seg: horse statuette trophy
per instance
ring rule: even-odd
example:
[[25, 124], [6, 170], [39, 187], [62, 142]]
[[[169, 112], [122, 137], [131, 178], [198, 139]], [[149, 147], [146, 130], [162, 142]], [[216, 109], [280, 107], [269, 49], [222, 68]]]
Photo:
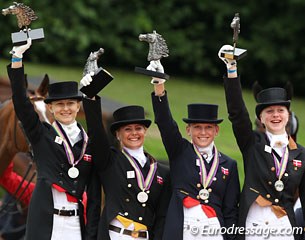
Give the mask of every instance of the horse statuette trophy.
[[95, 52], [91, 52], [88, 58], [83, 71], [83, 76], [88, 75], [86, 74], [91, 74], [92, 78], [92, 80], [91, 84], [87, 86], [84, 86], [79, 90], [91, 98], [95, 96], [100, 91], [109, 83], [113, 80], [113, 76], [107, 71], [101, 67], [98, 67], [97, 61], [102, 54], [103, 54], [105, 49], [101, 48]]
[[11, 15], [16, 15], [18, 24], [18, 27], [21, 29], [20, 32], [16, 32], [11, 34], [12, 41], [15, 46], [20, 45], [26, 44], [27, 43], [27, 39], [30, 38], [34, 41], [40, 41], [44, 39], [44, 33], [43, 28], [34, 29], [30, 29], [29, 26], [30, 25], [32, 21], [36, 20], [38, 18], [33, 10], [29, 7], [21, 3], [14, 2], [13, 5], [12, 5], [5, 9], [2, 9], [2, 14], [4, 15], [13, 14]]
[[149, 51], [147, 59], [150, 63], [146, 68], [135, 67], [135, 72], [154, 77], [168, 80], [169, 79], [169, 75], [167, 75], [164, 71], [163, 67], [161, 64], [160, 59], [163, 57], [168, 57], [169, 55], [169, 51], [166, 42], [162, 36], [155, 31], [152, 32], [154, 33], [141, 34], [139, 35], [139, 39], [140, 41], [144, 41], [149, 43]]
[[233, 50], [231, 50], [225, 51], [221, 53], [221, 57], [228, 58], [226, 59], [238, 60], [242, 58], [247, 55], [247, 51], [246, 49], [236, 48], [237, 43], [238, 39], [238, 36], [240, 32], [240, 20], [239, 13], [236, 13], [230, 25], [233, 30]]

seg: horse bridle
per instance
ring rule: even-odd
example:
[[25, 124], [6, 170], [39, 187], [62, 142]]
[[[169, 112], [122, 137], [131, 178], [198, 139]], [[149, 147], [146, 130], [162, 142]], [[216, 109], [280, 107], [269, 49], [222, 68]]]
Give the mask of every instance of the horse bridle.
[[[20, 194], [18, 194], [23, 184], [28, 176], [33, 165], [33, 153], [32, 146], [26, 134], [23, 126], [21, 122], [17, 118], [16, 114], [15, 113], [14, 122], [14, 128], [13, 133], [14, 137], [14, 143], [18, 152], [22, 152], [18, 145], [17, 136], [17, 126], [19, 125], [20, 128], [26, 140], [29, 149], [28, 153], [31, 160], [23, 177], [20, 183], [14, 193], [10, 195], [9, 199], [7, 200], [5, 204], [1, 206], [0, 211], [0, 217], [1, 217], [6, 214], [14, 215], [20, 212], [19, 208], [15, 211], [10, 211], [15, 205], [16, 203], [20, 201], [25, 192], [36, 175], [37, 174], [36, 169], [33, 173], [28, 182]], [[44, 100], [44, 97], [40, 96], [34, 96], [36, 95], [28, 97], [31, 101], [35, 101]], [[7, 101], [0, 105], [0, 109], [4, 106]], [[23, 210], [27, 208], [27, 207], [23, 208], [21, 209]]]
[[[33, 151], [32, 146], [26, 134], [23, 126], [21, 122], [17, 118], [16, 114], [15, 113], [14, 122], [14, 134], [13, 132], [14, 138], [14, 143], [18, 152], [21, 152], [21, 149], [19, 149], [17, 141], [17, 126], [19, 125], [20, 128], [26, 140], [29, 149], [28, 154], [31, 160], [27, 169], [26, 172], [22, 178], [22, 180], [13, 194], [10, 194], [10, 197], [6, 202], [0, 209], [0, 217], [6, 214], [10, 214], [12, 215], [17, 213], [20, 211], [9, 211], [21, 198], [32, 181], [36, 175], [36, 171], [34, 171], [27, 184], [19, 195], [17, 195], [23, 184], [28, 176], [33, 165]], [[42, 100], [42, 98], [34, 96], [34, 97], [29, 99], [34, 101], [37, 100]]]
[[[30, 171], [33, 165], [33, 161], [31, 161], [24, 176], [23, 176], [22, 180], [13, 194], [10, 194], [10, 197], [2, 207], [1, 205], [0, 212], [0, 217], [1, 217], [6, 214], [8, 214], [12, 215], [20, 212], [18, 211], [9, 211], [16, 203], [20, 201], [21, 198], [24, 194], [26, 190], [29, 186], [32, 181], [36, 175], [36, 171], [34, 171], [33, 175], [32, 175], [27, 184], [21, 193], [17, 196], [17, 195]], [[26, 207], [22, 209], [26, 209], [28, 207]]]

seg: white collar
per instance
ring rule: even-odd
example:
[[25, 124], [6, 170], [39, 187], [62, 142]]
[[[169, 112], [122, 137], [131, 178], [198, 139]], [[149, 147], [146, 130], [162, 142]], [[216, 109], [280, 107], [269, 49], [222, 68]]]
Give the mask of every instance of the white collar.
[[213, 153], [214, 141], [212, 141], [211, 144], [206, 147], [201, 148], [197, 146], [198, 149], [200, 153], [204, 156], [206, 161], [209, 163], [213, 157]]
[[289, 141], [288, 136], [286, 132], [283, 134], [276, 135], [271, 133], [266, 130], [266, 134], [269, 139], [270, 143], [270, 146], [275, 149], [281, 149], [285, 147], [289, 144]]
[[64, 124], [58, 121], [62, 127], [62, 128], [67, 129], [65, 128], [69, 129], [73, 128], [78, 127], [77, 125], [77, 121], [72, 122], [74, 123], [68, 124]]
[[131, 156], [137, 160], [142, 167], [144, 167], [145, 164], [147, 160], [147, 158], [144, 153], [143, 146], [139, 147], [141, 148], [135, 149], [130, 149], [126, 147], [124, 147]]
[[69, 139], [70, 142], [73, 147], [75, 144], [76, 143], [82, 139], [82, 137], [80, 133], [81, 131], [77, 125], [77, 123], [75, 120], [73, 123], [69, 124], [63, 124], [59, 122], [66, 134]]

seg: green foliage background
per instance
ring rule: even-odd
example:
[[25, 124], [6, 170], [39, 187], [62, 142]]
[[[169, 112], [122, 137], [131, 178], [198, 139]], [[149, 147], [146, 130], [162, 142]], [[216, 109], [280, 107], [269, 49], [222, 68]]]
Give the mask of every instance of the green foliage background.
[[[66, 1], [52, 0], [36, 1], [24, 0], [23, 2], [35, 11], [39, 19], [31, 24], [31, 28], [43, 27], [45, 32], [45, 41], [34, 46], [31, 51], [30, 57], [32, 61], [64, 65], [83, 66], [89, 53], [102, 47], [106, 50], [101, 60], [103, 66], [119, 67], [133, 70], [134, 66], [146, 66], [146, 59], [148, 51], [147, 44], [138, 41], [138, 34], [156, 30], [163, 35], [167, 42], [170, 50], [170, 57], [161, 61], [168, 73], [187, 77], [187, 81], [195, 81], [197, 76], [203, 76], [206, 80], [211, 82], [220, 75], [223, 66], [217, 58], [217, 53], [222, 44], [232, 44], [232, 31], [230, 24], [235, 12], [239, 12], [241, 17], [241, 31], [238, 46], [248, 50], [247, 60], [241, 60], [240, 67], [245, 85], [249, 87], [257, 79], [264, 87], [276, 85], [280, 86], [289, 80], [295, 85], [295, 94], [302, 95], [305, 87], [304, 75], [305, 49], [304, 43], [305, 31], [304, 27], [305, 17], [304, 10], [305, 0], [288, 0], [284, 1], [272, 0], [264, 1], [250, 0], [246, 1], [238, 0], [229, 1], [225, 0], [165, 0], [149, 0], [145, 1], [137, 0], [82, 0]], [[1, 32], [0, 45], [1, 53], [7, 57], [11, 46], [10, 33], [18, 30], [15, 16], [0, 16], [0, 26]], [[8, 7], [13, 1], [1, 0], [1, 8]]]

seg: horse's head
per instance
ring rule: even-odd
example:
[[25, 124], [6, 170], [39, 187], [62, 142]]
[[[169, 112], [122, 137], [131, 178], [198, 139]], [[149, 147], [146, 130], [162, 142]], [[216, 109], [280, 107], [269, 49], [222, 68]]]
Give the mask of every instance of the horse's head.
[[153, 33], [140, 34], [139, 36], [139, 40], [142, 41], [149, 43], [149, 52], [147, 60], [150, 61], [155, 60], [159, 60], [163, 57], [168, 57], [169, 51], [166, 43], [163, 37], [155, 31], [153, 31]]
[[18, 24], [19, 28], [22, 28], [24, 26], [29, 26], [31, 22], [32, 21], [37, 19], [38, 18], [34, 12], [31, 8], [21, 3], [14, 2], [13, 5], [12, 5], [5, 9], [2, 9], [2, 14], [5, 15], [10, 14], [15, 15], [17, 16]]
[[98, 70], [98, 66], [97, 61], [102, 54], [104, 53], [104, 50], [105, 49], [101, 48], [93, 53], [92, 51], [87, 59], [83, 72], [83, 76], [84, 76], [89, 73], [94, 72], [94, 73]]
[[104, 49], [102, 48], [100, 48], [100, 49], [94, 52], [91, 52], [88, 58], [89, 61], [93, 61], [98, 60], [100, 56], [104, 53]]
[[11, 14], [14, 15], [19, 14], [21, 10], [20, 7], [20, 3], [14, 2], [13, 5], [9, 6], [8, 8], [2, 9], [2, 14], [5, 15]]
[[139, 36], [139, 40], [142, 41], [144, 41], [148, 43], [154, 43], [157, 39], [157, 35], [156, 31], [153, 31], [153, 33], [140, 34]]

